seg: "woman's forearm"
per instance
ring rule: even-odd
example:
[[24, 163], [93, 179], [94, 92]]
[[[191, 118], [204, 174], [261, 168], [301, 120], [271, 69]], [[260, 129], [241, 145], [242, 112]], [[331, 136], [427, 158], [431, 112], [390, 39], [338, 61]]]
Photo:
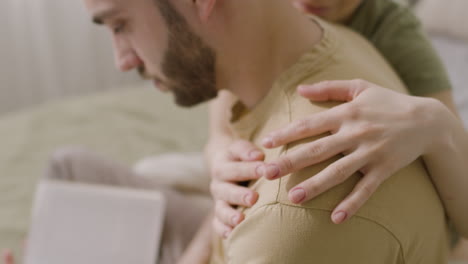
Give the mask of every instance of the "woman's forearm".
[[436, 138], [431, 147], [423, 157], [430, 174], [436, 186], [447, 212], [460, 235], [468, 238], [468, 135], [460, 120], [446, 107], [438, 101], [434, 101], [431, 105], [439, 124], [431, 133], [434, 133], [434, 138]]

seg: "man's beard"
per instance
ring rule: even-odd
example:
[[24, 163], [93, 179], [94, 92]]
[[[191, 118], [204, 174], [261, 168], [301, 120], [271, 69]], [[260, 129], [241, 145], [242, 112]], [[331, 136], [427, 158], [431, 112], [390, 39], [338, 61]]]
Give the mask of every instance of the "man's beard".
[[162, 65], [162, 71], [166, 78], [166, 84], [168, 89], [174, 93], [176, 103], [181, 106], [189, 107], [207, 101], [216, 97], [218, 93], [216, 85], [216, 76], [215, 72], [216, 56], [214, 50], [206, 45], [201, 39], [191, 31], [186, 21], [171, 5], [167, 0], [155, 0], [167, 25], [169, 34], [169, 38], [167, 50], [164, 56]]

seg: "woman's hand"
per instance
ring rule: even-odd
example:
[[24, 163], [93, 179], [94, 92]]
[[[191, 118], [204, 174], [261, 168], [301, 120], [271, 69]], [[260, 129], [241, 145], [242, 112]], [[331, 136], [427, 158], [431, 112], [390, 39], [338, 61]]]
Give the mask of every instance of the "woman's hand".
[[210, 188], [215, 201], [215, 215], [213, 223], [216, 232], [221, 236], [225, 238], [230, 234], [234, 226], [238, 225], [244, 219], [244, 215], [233, 208], [236, 206], [250, 207], [255, 204], [258, 198], [258, 193], [246, 187], [239, 185], [239, 183], [257, 179], [263, 174], [258, 170], [263, 164], [264, 154], [254, 145], [248, 141], [240, 140], [236, 140], [225, 149], [218, 152], [211, 160], [211, 166], [210, 170], [212, 178], [212, 182]]
[[332, 101], [346, 102], [330, 109], [295, 122], [284, 128], [271, 134], [263, 140], [263, 145], [267, 148], [275, 148], [298, 140], [329, 132], [328, 136], [304, 145], [267, 164], [271, 168], [276, 168], [276, 173], [267, 174], [268, 170], [262, 170], [266, 178], [273, 180], [323, 161], [340, 154], [344, 156], [313, 177], [292, 188], [289, 193], [290, 200], [295, 203], [301, 203], [310, 200], [331, 188], [343, 182], [356, 172], [361, 172], [364, 176], [351, 193], [337, 206], [332, 214], [332, 222], [339, 224], [353, 216], [384, 181], [396, 172], [429, 151], [436, 135], [441, 133], [440, 119], [433, 99], [415, 97], [395, 92], [361, 80], [350, 81], [329, 81], [310, 86], [301, 86], [298, 90], [301, 95], [315, 102]]

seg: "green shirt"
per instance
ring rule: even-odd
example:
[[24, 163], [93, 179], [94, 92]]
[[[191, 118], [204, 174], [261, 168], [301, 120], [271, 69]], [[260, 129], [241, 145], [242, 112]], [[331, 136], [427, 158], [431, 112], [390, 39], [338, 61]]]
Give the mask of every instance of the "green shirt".
[[412, 95], [423, 96], [451, 89], [451, 84], [444, 66], [430, 42], [425, 34], [419, 21], [408, 7], [402, 5], [390, 0], [365, 0], [355, 13], [347, 25], [368, 39], [383, 55], [395, 70], [406, 85]]

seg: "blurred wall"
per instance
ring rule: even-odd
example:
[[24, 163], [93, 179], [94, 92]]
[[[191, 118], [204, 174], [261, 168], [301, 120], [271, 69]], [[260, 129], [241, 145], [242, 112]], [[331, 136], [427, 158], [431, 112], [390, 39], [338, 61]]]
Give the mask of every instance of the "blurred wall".
[[0, 0], [0, 61], [0, 114], [65, 96], [84, 94], [104, 90], [115, 89], [138, 80], [137, 74], [121, 74], [114, 67], [110, 38], [105, 29], [94, 26], [84, 8], [82, 1], [78, 0]]

